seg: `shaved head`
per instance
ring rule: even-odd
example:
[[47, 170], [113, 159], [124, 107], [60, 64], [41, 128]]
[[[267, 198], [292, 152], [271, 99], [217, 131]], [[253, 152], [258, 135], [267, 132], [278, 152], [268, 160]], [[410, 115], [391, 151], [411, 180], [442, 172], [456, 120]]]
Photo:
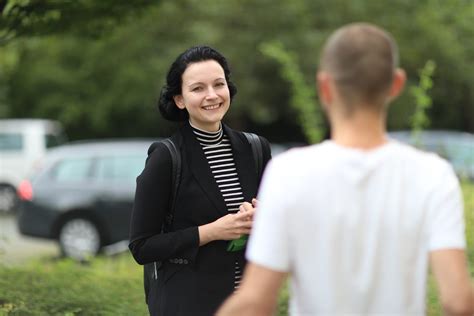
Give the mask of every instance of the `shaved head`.
[[320, 63], [320, 70], [327, 72], [334, 81], [337, 89], [350, 114], [356, 105], [371, 106], [377, 111], [384, 108], [398, 62], [398, 49], [392, 36], [382, 29], [367, 23], [354, 23], [343, 27], [334, 32], [327, 41], [323, 50]]

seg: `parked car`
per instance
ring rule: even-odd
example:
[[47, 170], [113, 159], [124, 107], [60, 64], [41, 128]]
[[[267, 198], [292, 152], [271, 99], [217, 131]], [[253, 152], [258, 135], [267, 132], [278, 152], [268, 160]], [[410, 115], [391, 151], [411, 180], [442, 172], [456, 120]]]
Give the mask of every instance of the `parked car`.
[[127, 240], [129, 235], [129, 222], [134, 198], [136, 178], [143, 169], [148, 148], [153, 140], [103, 141], [73, 143], [57, 147], [48, 152], [38, 172], [20, 185], [18, 192], [20, 199], [18, 222], [19, 231], [24, 235], [57, 240], [62, 254], [80, 260], [98, 253], [106, 247]]
[[389, 135], [393, 138], [402, 142], [410, 144], [427, 151], [435, 152], [450, 162], [458, 176], [464, 179], [474, 181], [474, 134], [464, 132], [440, 130], [428, 130], [420, 132], [418, 138], [409, 131], [402, 131], [390, 132]]
[[10, 212], [14, 210], [17, 202], [16, 195], [16, 191], [21, 180], [25, 178], [30, 171], [36, 161], [43, 157], [47, 149], [58, 145], [65, 142], [66, 138], [59, 122], [49, 120], [35, 119], [0, 119], [0, 212]]

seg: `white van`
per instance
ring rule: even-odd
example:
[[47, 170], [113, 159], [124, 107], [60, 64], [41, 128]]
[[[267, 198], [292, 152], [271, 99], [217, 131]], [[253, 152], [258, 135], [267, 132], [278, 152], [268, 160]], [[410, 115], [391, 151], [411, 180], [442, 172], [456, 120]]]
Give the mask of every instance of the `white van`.
[[16, 195], [16, 191], [20, 183], [29, 173], [33, 167], [35, 162], [42, 158], [48, 148], [64, 143], [66, 139], [65, 138], [62, 127], [59, 122], [41, 119], [0, 119], [0, 212], [9, 212], [14, 210], [17, 200]]

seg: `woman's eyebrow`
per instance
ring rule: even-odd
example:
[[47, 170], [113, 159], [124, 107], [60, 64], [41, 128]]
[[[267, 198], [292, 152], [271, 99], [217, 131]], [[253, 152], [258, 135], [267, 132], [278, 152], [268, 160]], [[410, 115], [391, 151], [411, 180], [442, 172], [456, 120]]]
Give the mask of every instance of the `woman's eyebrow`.
[[[187, 85], [189, 87], [194, 86], [192, 85], [197, 85], [204, 84], [203, 82], [199, 81], [195, 82], [192, 82]], [[225, 77], [221, 77], [214, 79], [213, 82], [218, 82], [216, 81], [224, 80], [225, 82]]]

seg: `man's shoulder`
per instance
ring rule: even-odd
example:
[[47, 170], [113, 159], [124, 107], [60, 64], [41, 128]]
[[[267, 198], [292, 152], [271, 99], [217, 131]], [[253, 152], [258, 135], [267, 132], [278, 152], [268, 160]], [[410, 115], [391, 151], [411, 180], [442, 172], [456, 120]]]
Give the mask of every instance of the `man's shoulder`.
[[417, 148], [397, 141], [392, 141], [392, 145], [394, 149], [393, 154], [395, 159], [401, 159], [411, 164], [415, 167], [423, 167], [427, 169], [436, 170], [440, 170], [451, 169], [451, 166], [448, 161], [440, 156], [436, 153]]

